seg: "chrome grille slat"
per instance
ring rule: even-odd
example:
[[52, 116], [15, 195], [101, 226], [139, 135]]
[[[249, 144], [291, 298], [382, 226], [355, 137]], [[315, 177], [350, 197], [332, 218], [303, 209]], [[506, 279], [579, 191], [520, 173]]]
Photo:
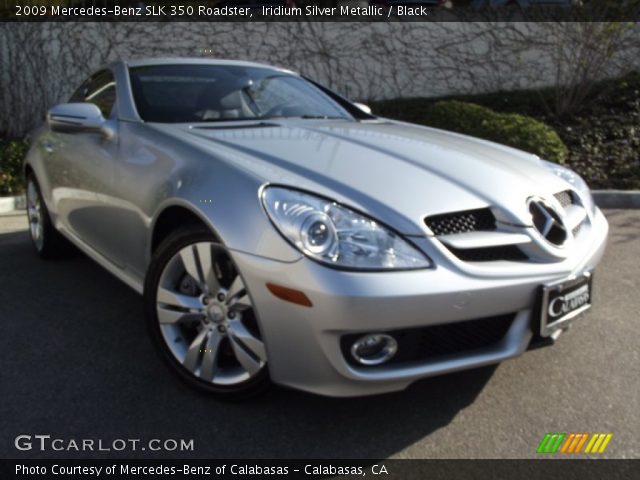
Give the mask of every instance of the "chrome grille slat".
[[477, 231], [475, 232], [467, 232], [463, 233], [439, 236], [438, 239], [443, 243], [450, 247], [457, 249], [469, 249], [488, 248], [512, 245], [519, 245], [526, 244], [531, 242], [531, 236], [521, 233], [490, 231]]

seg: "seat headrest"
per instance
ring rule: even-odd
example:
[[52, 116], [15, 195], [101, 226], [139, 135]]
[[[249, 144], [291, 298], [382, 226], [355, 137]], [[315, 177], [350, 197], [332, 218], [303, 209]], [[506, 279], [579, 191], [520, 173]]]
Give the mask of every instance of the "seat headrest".
[[225, 110], [241, 110], [243, 107], [243, 103], [240, 91], [234, 91], [219, 99], [219, 103], [221, 108]]

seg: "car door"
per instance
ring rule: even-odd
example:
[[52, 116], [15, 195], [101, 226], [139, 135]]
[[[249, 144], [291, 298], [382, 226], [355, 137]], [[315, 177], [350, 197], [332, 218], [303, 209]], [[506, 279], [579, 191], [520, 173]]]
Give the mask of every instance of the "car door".
[[52, 195], [59, 216], [60, 226], [116, 265], [121, 266], [114, 247], [118, 229], [110, 215], [113, 192], [114, 166], [119, 154], [118, 126], [115, 78], [111, 70], [106, 69], [98, 72], [86, 81], [73, 95], [70, 102], [88, 102], [97, 105], [107, 121], [107, 128], [105, 132], [53, 133], [56, 152], [52, 152], [52, 161], [56, 163], [56, 172]]

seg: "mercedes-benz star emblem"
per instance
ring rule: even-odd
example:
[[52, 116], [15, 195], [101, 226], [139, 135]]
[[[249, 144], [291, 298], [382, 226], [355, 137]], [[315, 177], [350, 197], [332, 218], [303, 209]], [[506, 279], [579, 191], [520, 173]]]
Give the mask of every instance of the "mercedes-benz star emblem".
[[532, 216], [533, 223], [535, 227], [545, 240], [555, 246], [562, 246], [568, 238], [568, 232], [560, 215], [553, 206], [541, 199], [529, 199], [529, 210]]

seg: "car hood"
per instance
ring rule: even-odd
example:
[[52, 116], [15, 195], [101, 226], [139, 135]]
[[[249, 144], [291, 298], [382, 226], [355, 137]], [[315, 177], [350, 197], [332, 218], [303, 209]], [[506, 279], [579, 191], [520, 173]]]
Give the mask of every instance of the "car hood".
[[519, 225], [531, 225], [531, 219], [526, 200], [532, 196], [552, 197], [554, 193], [567, 189], [567, 184], [543, 166], [538, 157], [501, 145], [449, 132], [404, 123], [381, 120], [367, 122], [304, 120], [283, 120], [251, 123], [162, 126], [212, 152], [249, 170], [264, 182], [289, 185], [327, 196], [390, 224], [403, 234], [424, 234], [424, 217], [439, 214], [491, 206], [500, 220]]

